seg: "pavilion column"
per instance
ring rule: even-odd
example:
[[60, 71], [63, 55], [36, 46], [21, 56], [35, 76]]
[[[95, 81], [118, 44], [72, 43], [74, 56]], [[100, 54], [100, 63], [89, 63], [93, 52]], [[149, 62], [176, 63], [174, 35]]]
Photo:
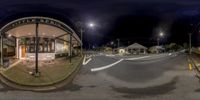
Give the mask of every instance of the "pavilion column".
[[2, 33], [0, 33], [1, 35], [1, 64], [3, 67], [3, 37]]
[[20, 39], [16, 38], [16, 58], [19, 58], [19, 40]]
[[[47, 39], [47, 44], [43, 44], [47, 47], [47, 52], [51, 52], [51, 48], [49, 44], [50, 43], [51, 43], [49, 39]], [[45, 51], [43, 47], [43, 53]]]
[[38, 62], [38, 53], [39, 49], [38, 51], [39, 47], [39, 43], [38, 32], [38, 28], [39, 24], [37, 20], [36, 23], [35, 33], [36, 31], [35, 39], [35, 76], [39, 76]]
[[69, 45], [70, 43], [69, 51], [69, 55], [70, 59], [69, 57], [70, 61], [71, 64], [72, 52], [72, 35], [70, 33], [70, 39], [69, 37], [70, 42]]
[[141, 54], [141, 48], [138, 48], [138, 53]]

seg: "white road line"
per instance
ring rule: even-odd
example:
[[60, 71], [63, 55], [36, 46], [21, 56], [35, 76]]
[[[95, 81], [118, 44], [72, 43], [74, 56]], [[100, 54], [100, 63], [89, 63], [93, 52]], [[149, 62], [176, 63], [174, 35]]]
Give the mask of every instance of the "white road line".
[[106, 55], [104, 56], [113, 57], [116, 55], [111, 54], [107, 55], [109, 54]]
[[92, 68], [91, 71], [93, 72], [103, 70], [111, 67], [119, 63], [124, 60], [135, 60], [151, 57], [149, 56], [145, 56], [141, 57], [133, 58], [121, 59], [111, 64], [104, 66], [96, 68]]
[[89, 57], [85, 56], [85, 58], [91, 58], [93, 56], [91, 55], [87, 56]]
[[87, 61], [83, 62], [83, 65], [85, 65], [89, 63], [92, 59], [90, 57]]
[[125, 59], [121, 59], [113, 63], [106, 66], [101, 67], [97, 68], [92, 68], [91, 71], [93, 72], [103, 70], [111, 67], [119, 63]]
[[127, 60], [136, 60], [145, 58], [149, 58], [151, 56], [143, 56], [143, 57], [131, 58], [124, 59]]
[[[86, 65], [87, 64], [92, 60], [91, 55], [90, 57], [86, 57], [86, 55], [83, 60], [83, 61], [82, 65]], [[86, 62], [86, 58], [90, 58], [87, 60]]]

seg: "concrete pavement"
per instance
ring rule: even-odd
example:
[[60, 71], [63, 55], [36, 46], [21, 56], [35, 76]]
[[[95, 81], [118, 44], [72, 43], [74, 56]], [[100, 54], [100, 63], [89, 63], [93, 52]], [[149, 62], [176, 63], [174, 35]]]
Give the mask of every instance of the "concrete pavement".
[[120, 59], [114, 59], [111, 57], [104, 56], [100, 56], [92, 57], [92, 60], [87, 64], [83, 66], [80, 72], [74, 80], [72, 84], [56, 91], [42, 92], [20, 91], [11, 89], [3, 85], [0, 86], [0, 100], [56, 100], [116, 100], [171, 100], [199, 100], [200, 96], [200, 88], [198, 79], [195, 76], [194, 72], [188, 70], [188, 66], [187, 59], [185, 54], [180, 54], [176, 56], [164, 56], [157, 58], [146, 60], [141, 59], [136, 61], [123, 61], [107, 69], [95, 72], [90, 72], [91, 68], [96, 68], [110, 64], [115, 62]]

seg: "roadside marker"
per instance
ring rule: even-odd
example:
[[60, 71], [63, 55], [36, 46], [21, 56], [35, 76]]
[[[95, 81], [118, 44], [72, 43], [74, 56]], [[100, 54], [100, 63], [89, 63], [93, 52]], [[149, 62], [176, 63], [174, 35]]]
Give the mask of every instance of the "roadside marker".
[[189, 70], [192, 71], [193, 67], [192, 69], [192, 64], [189, 63]]

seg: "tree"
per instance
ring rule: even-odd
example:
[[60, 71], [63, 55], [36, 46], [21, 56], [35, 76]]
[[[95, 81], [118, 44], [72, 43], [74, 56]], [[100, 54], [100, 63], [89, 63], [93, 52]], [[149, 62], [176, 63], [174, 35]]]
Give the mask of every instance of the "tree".
[[164, 46], [166, 50], [167, 51], [177, 51], [183, 48], [182, 46], [175, 43], [171, 43]]

